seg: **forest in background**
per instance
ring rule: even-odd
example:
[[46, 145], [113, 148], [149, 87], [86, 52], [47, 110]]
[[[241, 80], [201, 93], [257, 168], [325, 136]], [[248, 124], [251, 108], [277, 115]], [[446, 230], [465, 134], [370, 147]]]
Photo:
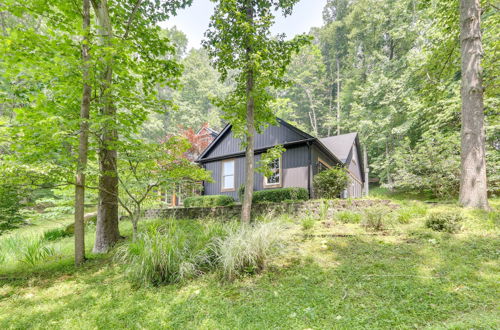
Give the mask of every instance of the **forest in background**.
[[[287, 88], [268, 91], [274, 97], [271, 106], [275, 115], [318, 137], [357, 131], [368, 152], [371, 178], [376, 178], [386, 187], [408, 193], [424, 193], [430, 197], [455, 198], [458, 193], [460, 170], [460, 72], [459, 7], [458, 1], [404, 0], [328, 0], [323, 12], [324, 26], [309, 31], [313, 41], [294, 56], [286, 72]], [[129, 174], [131, 161], [142, 161], [156, 153], [158, 142], [187, 128], [196, 129], [207, 121], [213, 129], [221, 130], [228, 116], [214, 104], [234, 88], [231, 76], [223, 83], [204, 48], [188, 50], [186, 35], [177, 29], [161, 30], [156, 23], [166, 20], [192, 1], [173, 1], [169, 6], [152, 2], [139, 14], [128, 0], [111, 11], [112, 27], [117, 36], [112, 44], [105, 44], [105, 34], [93, 25], [87, 39], [93, 54], [88, 64], [92, 69], [88, 80], [92, 88], [90, 110], [87, 179], [90, 193], [94, 194], [102, 168], [102, 154], [117, 152], [123, 156], [121, 170], [124, 178]], [[0, 14], [2, 31], [0, 69], [0, 171], [5, 208], [16, 201], [34, 201], [51, 189], [72, 186], [77, 165], [77, 158], [82, 75], [81, 70], [81, 11], [73, 4], [64, 5], [56, 1], [9, 1]], [[482, 37], [484, 52], [482, 63], [484, 73], [488, 184], [490, 196], [498, 195], [500, 183], [499, 81], [500, 13], [493, 1], [485, 0], [482, 4]], [[131, 159], [125, 150], [150, 150], [142, 159]], [[162, 181], [164, 185], [174, 184], [183, 173], [176, 172]], [[102, 75], [111, 65], [115, 76], [109, 86]], [[109, 141], [102, 141], [103, 133]]]
[[[360, 133], [361, 142], [367, 147], [371, 178], [377, 178], [386, 187], [407, 192], [426, 193], [439, 198], [451, 198], [458, 194], [460, 167], [460, 67], [459, 10], [457, 1], [375, 0], [352, 1], [348, 0], [329, 0], [323, 12], [324, 26], [310, 30], [313, 41], [294, 56], [286, 75], [291, 84], [288, 88], [274, 92], [273, 110], [276, 115], [314, 136], [323, 137], [356, 131]], [[203, 48], [187, 50], [187, 37], [175, 28], [166, 32], [177, 47], [177, 53], [184, 68], [180, 90], [166, 92], [179, 110], [153, 116], [146, 126], [152, 137], [159, 138], [166, 132], [176, 133], [180, 127], [199, 127], [205, 122], [218, 131], [224, 126], [224, 113], [210, 101], [227, 93], [231, 87], [220, 82], [218, 72], [211, 67], [209, 58]], [[500, 187], [500, 129], [499, 124], [500, 94], [499, 79], [500, 75], [499, 56], [500, 12], [491, 2], [484, 1], [482, 18], [484, 55], [483, 59], [487, 148], [487, 164], [490, 195], [498, 195]]]

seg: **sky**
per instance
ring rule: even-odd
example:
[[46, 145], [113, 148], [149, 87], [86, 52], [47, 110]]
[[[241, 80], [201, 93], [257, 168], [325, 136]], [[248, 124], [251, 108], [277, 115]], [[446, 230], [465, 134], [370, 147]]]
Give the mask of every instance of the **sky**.
[[[188, 38], [188, 49], [193, 48], [199, 48], [205, 32], [208, 27], [210, 17], [213, 12], [214, 4], [209, 0], [194, 0], [191, 7], [179, 11], [177, 15], [166, 22], [159, 24], [163, 27], [171, 27], [175, 26], [186, 34]], [[295, 6], [292, 15], [285, 18], [278, 14], [276, 21], [271, 30], [273, 34], [285, 33], [289, 39], [298, 34], [309, 32], [311, 27], [319, 27], [323, 24], [322, 15], [323, 8], [326, 4], [326, 0], [301, 0]]]

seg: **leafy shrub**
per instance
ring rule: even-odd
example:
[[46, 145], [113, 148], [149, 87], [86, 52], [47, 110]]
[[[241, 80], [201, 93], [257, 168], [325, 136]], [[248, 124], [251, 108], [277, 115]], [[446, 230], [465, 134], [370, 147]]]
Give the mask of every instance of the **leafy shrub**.
[[448, 198], [456, 196], [459, 190], [460, 166], [460, 138], [458, 134], [447, 135], [440, 132], [430, 130], [423, 135], [422, 139], [412, 146], [409, 139], [402, 141], [400, 146], [396, 148], [392, 156], [391, 163], [394, 169], [392, 185], [384, 184], [385, 187], [398, 190], [402, 192], [413, 193], [429, 194], [433, 197], [442, 198]]
[[207, 207], [222, 206], [226, 206], [234, 204], [234, 198], [230, 196], [226, 195], [208, 195], [204, 196], [199, 196], [189, 197], [184, 200], [184, 207]]
[[253, 198], [253, 202], [257, 203], [266, 202], [280, 202], [292, 200], [296, 201], [299, 200], [305, 200], [309, 199], [309, 194], [306, 188], [289, 187], [291, 188], [286, 188], [263, 190], [254, 192]]
[[135, 241], [118, 248], [115, 260], [126, 265], [127, 276], [136, 284], [140, 286], [155, 286], [168, 283], [174, 283], [200, 274], [215, 267], [217, 257], [211, 247], [211, 243], [217, 237], [223, 237], [226, 231], [222, 224], [210, 223], [203, 224], [195, 223], [181, 227], [175, 222], [171, 222], [166, 225], [161, 223], [155, 223], [151, 225], [144, 231], [139, 233]]
[[310, 217], [307, 217], [303, 219], [301, 223], [302, 225], [302, 229], [305, 231], [309, 230], [313, 228], [315, 223], [316, 222], [314, 218]]
[[425, 224], [426, 227], [436, 231], [441, 231], [451, 233], [455, 233], [461, 230], [462, 226], [462, 223], [465, 219], [464, 215], [459, 211], [455, 211], [447, 210], [443, 211], [439, 210], [434, 210], [427, 216]]
[[227, 237], [216, 240], [215, 248], [218, 259], [218, 266], [221, 270], [224, 278], [227, 280], [232, 280], [240, 275], [257, 273], [264, 269], [268, 259], [276, 250], [280, 246], [281, 238], [276, 234], [280, 229], [276, 223], [259, 223], [253, 226], [246, 225], [231, 233]]
[[245, 185], [240, 185], [238, 189], [238, 197], [240, 202], [242, 202], [244, 197], [245, 189]]
[[18, 193], [16, 188], [11, 186], [0, 185], [0, 235], [3, 231], [15, 228], [18, 223], [22, 220], [20, 213], [21, 206], [21, 198]]
[[376, 207], [371, 207], [364, 210], [362, 226], [364, 226], [366, 229], [370, 229], [375, 231], [379, 231], [384, 229], [392, 222], [392, 218], [391, 209], [387, 207], [383, 206], [378, 206]]
[[51, 230], [45, 231], [43, 235], [44, 240], [49, 241], [53, 241], [66, 237], [72, 236], [71, 232], [70, 234], [66, 229], [53, 229]]
[[335, 167], [325, 170], [319, 173], [314, 177], [313, 182], [314, 190], [317, 197], [329, 199], [338, 198], [343, 190], [347, 187], [348, 177], [346, 169], [342, 167]]
[[335, 214], [335, 216], [336, 220], [342, 223], [357, 223], [361, 222], [362, 218], [362, 214], [358, 213], [359, 212], [347, 211], [340, 211]]

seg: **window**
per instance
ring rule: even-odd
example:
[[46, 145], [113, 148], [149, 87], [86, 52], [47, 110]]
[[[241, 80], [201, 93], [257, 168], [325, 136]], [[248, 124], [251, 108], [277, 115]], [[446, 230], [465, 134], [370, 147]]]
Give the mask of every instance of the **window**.
[[280, 187], [281, 185], [281, 158], [279, 158], [272, 161], [269, 166], [273, 173], [270, 177], [265, 177], [264, 180], [264, 186], [267, 187]]
[[229, 160], [222, 162], [222, 187], [221, 191], [234, 191], [235, 189], [235, 161], [233, 160]]

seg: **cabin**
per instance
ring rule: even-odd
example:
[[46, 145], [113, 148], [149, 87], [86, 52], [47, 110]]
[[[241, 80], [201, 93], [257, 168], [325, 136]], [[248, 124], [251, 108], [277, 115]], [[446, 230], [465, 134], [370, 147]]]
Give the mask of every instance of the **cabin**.
[[[310, 197], [314, 197], [313, 184], [313, 177], [318, 173], [333, 166], [346, 166], [350, 178], [348, 187], [340, 197], [347, 198], [361, 197], [364, 183], [364, 174], [359, 142], [358, 133], [353, 133], [323, 138], [315, 138], [281, 119], [277, 119], [277, 125], [267, 127], [262, 133], [255, 136], [255, 157], [256, 167], [262, 153], [277, 145], [282, 145], [287, 150], [272, 164], [274, 173], [272, 177], [264, 177], [261, 173], [254, 172], [254, 191], [290, 187], [300, 187], [309, 190]], [[204, 168], [212, 173], [213, 182], [203, 182], [203, 195], [229, 195], [238, 200], [238, 188], [245, 184], [245, 153], [242, 148], [240, 140], [234, 137], [231, 127], [228, 123], [201, 154], [196, 161]]]

